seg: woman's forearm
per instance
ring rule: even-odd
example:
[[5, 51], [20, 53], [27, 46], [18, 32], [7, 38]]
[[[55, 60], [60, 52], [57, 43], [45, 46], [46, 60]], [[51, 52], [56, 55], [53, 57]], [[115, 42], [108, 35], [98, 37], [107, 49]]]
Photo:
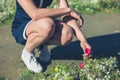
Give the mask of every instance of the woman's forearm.
[[59, 8], [65, 8], [69, 7], [67, 0], [57, 0], [58, 2]]
[[40, 9], [39, 9], [36, 11], [34, 19], [37, 19], [47, 17], [57, 17], [62, 16], [71, 12], [71, 9], [69, 8], [64, 8], [52, 9], [42, 8]]
[[78, 39], [78, 40], [82, 41], [86, 41], [86, 39], [78, 24], [77, 21], [69, 17], [69, 19], [70, 20], [66, 21], [68, 25], [72, 27], [75, 32], [75, 34]]

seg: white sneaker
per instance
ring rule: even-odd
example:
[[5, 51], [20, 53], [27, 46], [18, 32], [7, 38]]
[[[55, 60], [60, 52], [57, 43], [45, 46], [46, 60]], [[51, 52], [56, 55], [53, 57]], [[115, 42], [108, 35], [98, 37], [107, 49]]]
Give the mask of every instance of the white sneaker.
[[48, 49], [47, 47], [48, 46], [44, 44], [43, 47], [43, 49], [42, 50], [38, 49], [39, 53], [39, 57], [40, 61], [45, 62], [49, 62], [51, 57], [50, 58], [51, 54]]
[[[24, 53], [24, 51], [21, 56], [22, 59], [26, 66], [27, 66], [28, 70], [32, 71], [36, 73], [38, 73], [42, 72], [43, 68], [42, 67], [38, 62], [33, 54], [28, 53]], [[29, 54], [29, 55], [28, 56], [28, 54]]]

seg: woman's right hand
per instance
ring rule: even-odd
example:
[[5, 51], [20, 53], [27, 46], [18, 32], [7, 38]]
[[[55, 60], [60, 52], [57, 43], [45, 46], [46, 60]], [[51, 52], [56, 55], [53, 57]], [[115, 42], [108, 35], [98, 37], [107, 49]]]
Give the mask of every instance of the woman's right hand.
[[80, 15], [76, 12], [72, 10], [70, 13], [70, 16], [79, 21], [79, 26], [81, 26], [82, 28], [84, 21], [81, 15]]
[[91, 50], [91, 46], [86, 42], [88, 41], [81, 41], [80, 45], [83, 50], [84, 54], [88, 54], [86, 53], [86, 49], [87, 49]]

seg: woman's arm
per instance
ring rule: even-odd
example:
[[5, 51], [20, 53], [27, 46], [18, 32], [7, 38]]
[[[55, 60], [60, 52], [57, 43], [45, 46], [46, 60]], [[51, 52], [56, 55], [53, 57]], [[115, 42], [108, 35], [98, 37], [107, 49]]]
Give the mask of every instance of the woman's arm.
[[[72, 19], [79, 21], [81, 23], [78, 25], [82, 26], [83, 24], [83, 20], [82, 16], [81, 16], [73, 10], [71, 8], [71, 12], [68, 14], [63, 15], [62, 18], [66, 16], [70, 16], [74, 18]], [[59, 8], [69, 8], [69, 5], [67, 0], [57, 0], [58, 2]]]
[[[80, 26], [79, 28], [80, 25], [79, 26], [76, 20], [76, 18], [75, 20], [73, 16], [70, 16], [71, 13], [72, 15], [77, 16], [78, 16], [75, 12], [71, 12], [70, 14], [66, 15], [64, 15], [63, 20], [63, 21], [72, 27], [75, 31], [75, 33], [77, 37], [80, 41], [86, 41], [86, 40], [80, 29]], [[69, 7], [67, 0], [57, 0], [58, 2], [59, 7], [61, 8], [65, 8]]]
[[53, 9], [41, 8], [37, 8], [32, 1], [33, 0], [18, 0], [19, 3], [29, 16], [34, 20], [35, 20], [46, 17], [52, 17], [61, 16], [67, 14], [71, 12], [71, 9], [69, 8], [65, 8]]
[[[86, 53], [85, 50], [87, 48], [91, 49], [91, 47], [87, 42], [85, 37], [80, 28], [80, 26], [84, 25], [83, 24], [83, 20], [80, 16], [80, 14], [79, 16], [76, 12], [72, 11], [69, 13], [71, 14], [65, 15], [64, 14], [63, 21], [73, 28], [75, 32], [75, 34], [78, 39], [78, 41], [79, 39], [81, 43], [80, 44], [84, 52], [85, 53]], [[58, 0], [58, 3], [60, 8], [64, 8], [69, 7], [67, 0]], [[77, 23], [77, 20], [80, 21], [80, 24]]]

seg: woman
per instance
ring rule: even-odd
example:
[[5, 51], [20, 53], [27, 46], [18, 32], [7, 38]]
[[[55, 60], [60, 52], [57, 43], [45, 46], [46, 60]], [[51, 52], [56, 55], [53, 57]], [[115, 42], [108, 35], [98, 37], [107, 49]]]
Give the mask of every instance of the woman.
[[[91, 49], [91, 47], [87, 42], [83, 34], [80, 29], [81, 25], [82, 27], [83, 22], [80, 15], [79, 16], [76, 12], [69, 8], [69, 6], [67, 0], [58, 0], [58, 2], [59, 8], [53, 9], [47, 8], [52, 2], [52, 0], [16, 0], [16, 12], [12, 25], [12, 33], [15, 39], [19, 44], [24, 45], [24, 50], [23, 48], [21, 57], [27, 68], [27, 69], [32, 71], [36, 73], [39, 73], [43, 71], [43, 69], [39, 62], [36, 60], [34, 52], [34, 49], [37, 48], [39, 49], [39, 54], [40, 52], [39, 59], [40, 61], [47, 62], [50, 60], [50, 54], [48, 50], [47, 45], [63, 45], [67, 44], [71, 42], [74, 35], [80, 40], [80, 44], [82, 48], [84, 53], [85, 53], [85, 49], [87, 48]], [[58, 17], [61, 17], [61, 20], [57, 20]], [[80, 23], [79, 25], [77, 22], [78, 20]]]

